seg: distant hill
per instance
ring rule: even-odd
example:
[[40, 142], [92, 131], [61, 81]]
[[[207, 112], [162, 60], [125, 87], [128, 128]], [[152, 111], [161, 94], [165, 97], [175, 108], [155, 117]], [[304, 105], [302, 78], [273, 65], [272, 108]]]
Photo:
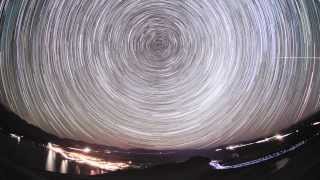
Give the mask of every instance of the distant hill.
[[59, 141], [59, 137], [55, 136], [51, 134], [47, 133], [39, 128], [29, 124], [14, 113], [8, 110], [7, 108], [0, 104], [0, 126], [3, 130], [8, 132], [9, 133], [14, 133], [19, 135], [23, 135], [24, 137], [30, 139], [38, 141], [36, 142], [46, 143], [50, 141], [54, 142]]

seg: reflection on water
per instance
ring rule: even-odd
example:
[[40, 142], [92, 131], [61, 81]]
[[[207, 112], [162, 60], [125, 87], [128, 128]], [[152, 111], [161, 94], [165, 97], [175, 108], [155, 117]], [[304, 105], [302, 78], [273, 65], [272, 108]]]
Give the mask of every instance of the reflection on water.
[[[48, 143], [47, 147], [48, 151], [46, 163], [46, 171], [57, 172], [57, 164], [59, 168], [60, 167], [58, 172], [63, 173], [69, 173], [69, 164], [75, 164], [74, 171], [77, 174], [84, 174], [95, 175], [114, 171], [126, 169], [130, 167], [132, 163], [131, 161], [123, 162], [113, 162], [100, 158], [94, 156], [89, 154], [92, 151], [88, 148], [82, 149], [68, 148], [63, 148], [56, 144]], [[82, 173], [81, 166], [88, 166], [84, 169], [88, 172]], [[74, 151], [78, 149], [78, 152]], [[59, 159], [56, 157], [59, 156]]]
[[49, 171], [54, 172], [57, 170], [55, 169], [56, 163], [55, 165], [56, 161], [56, 152], [53, 152], [55, 151], [49, 149], [46, 162], [46, 170]]
[[[89, 147], [91, 145], [81, 144], [66, 145], [58, 144], [60, 145], [50, 143], [46, 144], [36, 142], [31, 140], [16, 133], [5, 133], [0, 131], [0, 141], [7, 146], [4, 150], [0, 148], [0, 155], [9, 159], [13, 162], [32, 169], [45, 170], [52, 172], [88, 175], [95, 175], [132, 168], [133, 169], [142, 169], [151, 167], [159, 164], [180, 162], [184, 162], [185, 156], [178, 157], [178, 153], [148, 152], [143, 151], [134, 153], [119, 150]], [[274, 134], [268, 137], [258, 139], [254, 141], [218, 147], [208, 151], [210, 153], [204, 155], [211, 158], [210, 166], [217, 170], [237, 168], [257, 164], [281, 156], [298, 148], [316, 136], [320, 135], [320, 122], [313, 122], [306, 124], [300, 128], [293, 128], [287, 131]], [[281, 161], [274, 166], [279, 170], [286, 165], [288, 161]], [[27, 156], [24, 155], [27, 151]], [[187, 154], [188, 158], [191, 155]]]
[[62, 160], [60, 167], [60, 173], [66, 174], [68, 171], [68, 160]]

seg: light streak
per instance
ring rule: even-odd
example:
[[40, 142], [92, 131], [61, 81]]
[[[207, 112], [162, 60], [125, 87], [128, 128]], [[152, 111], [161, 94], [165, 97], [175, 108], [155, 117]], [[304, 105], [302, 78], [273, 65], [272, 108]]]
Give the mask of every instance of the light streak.
[[[160, 150], [209, 149], [226, 144], [236, 144], [274, 134], [302, 120], [320, 109], [320, 60], [319, 0], [140, 0], [94, 0], [90, 1], [54, 0], [34, 0], [30, 1], [12, 0], [0, 0], [0, 102], [29, 123], [59, 137], [72, 139], [126, 149], [138, 148]], [[229, 146], [230, 150], [245, 146]], [[272, 139], [283, 139], [282, 135]]]
[[91, 151], [92, 150], [88, 147], [87, 147], [82, 150], [82, 151], [86, 153], [90, 153]]
[[111, 162], [103, 160], [103, 159], [88, 155], [75, 152], [66, 151], [66, 150], [62, 148], [57, 145], [54, 145], [50, 143], [48, 143], [47, 147], [49, 150], [49, 154], [52, 150], [52, 152], [59, 154], [64, 158], [68, 160], [77, 162], [77, 163], [89, 165], [89, 166], [94, 167], [108, 171], [115, 171], [129, 168], [131, 163], [133, 163], [131, 161], [125, 162]]
[[289, 133], [287, 134], [283, 134], [285, 135], [278, 134], [272, 137], [273, 138], [278, 140], [282, 140], [286, 137], [291, 135], [292, 134], [294, 133]]
[[261, 163], [281, 156], [296, 149], [305, 144], [305, 141], [302, 141], [297, 144], [287, 149], [281, 150], [281, 151], [270, 154], [254, 160], [248, 161], [241, 163], [237, 164], [225, 165], [221, 164], [218, 160], [213, 160], [208, 164], [215, 169], [219, 170], [232, 169], [240, 168], [252, 165]]
[[[269, 137], [264, 139], [249, 143], [244, 144], [230, 145], [225, 148], [227, 150], [235, 150], [239, 148], [250, 146], [256, 144], [258, 144], [268, 142], [272, 140], [282, 140], [287, 137], [293, 134], [294, 133], [288, 133], [281, 135], [282, 134], [277, 134], [271, 137]], [[296, 133], [300, 131], [295, 131]]]
[[19, 143], [20, 143], [22, 138], [24, 137], [22, 136], [21, 136], [14, 134], [11, 133], [10, 136], [11, 137], [17, 140], [18, 142]]
[[311, 125], [316, 126], [320, 124], [320, 122], [315, 122]]

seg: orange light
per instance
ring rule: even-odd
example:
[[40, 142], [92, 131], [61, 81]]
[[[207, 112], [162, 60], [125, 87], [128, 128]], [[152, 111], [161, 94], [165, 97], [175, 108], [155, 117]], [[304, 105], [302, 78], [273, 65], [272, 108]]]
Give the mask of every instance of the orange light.
[[[54, 145], [50, 143], [49, 142], [47, 148], [59, 154], [65, 158], [66, 159], [77, 162], [83, 164], [84, 164], [101, 169], [109, 171], [114, 171], [128, 168], [132, 162], [129, 161], [128, 163], [122, 162], [112, 162], [106, 161], [103, 159], [88, 155], [79, 153], [77, 152], [70, 152], [65, 150], [57, 145]], [[87, 153], [91, 151], [91, 149], [84, 149], [83, 152]]]

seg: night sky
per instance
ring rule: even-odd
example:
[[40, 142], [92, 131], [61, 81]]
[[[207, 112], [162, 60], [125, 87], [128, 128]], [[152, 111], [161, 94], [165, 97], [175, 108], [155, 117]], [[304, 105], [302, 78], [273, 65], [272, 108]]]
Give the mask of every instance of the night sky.
[[272, 134], [293, 124], [319, 110], [320, 104], [320, 0], [140, 0], [33, 0], [27, 1], [1, 0], [0, 8], [0, 102], [28, 122], [48, 132], [61, 137], [123, 148], [165, 149], [202, 149], [251, 139]]

